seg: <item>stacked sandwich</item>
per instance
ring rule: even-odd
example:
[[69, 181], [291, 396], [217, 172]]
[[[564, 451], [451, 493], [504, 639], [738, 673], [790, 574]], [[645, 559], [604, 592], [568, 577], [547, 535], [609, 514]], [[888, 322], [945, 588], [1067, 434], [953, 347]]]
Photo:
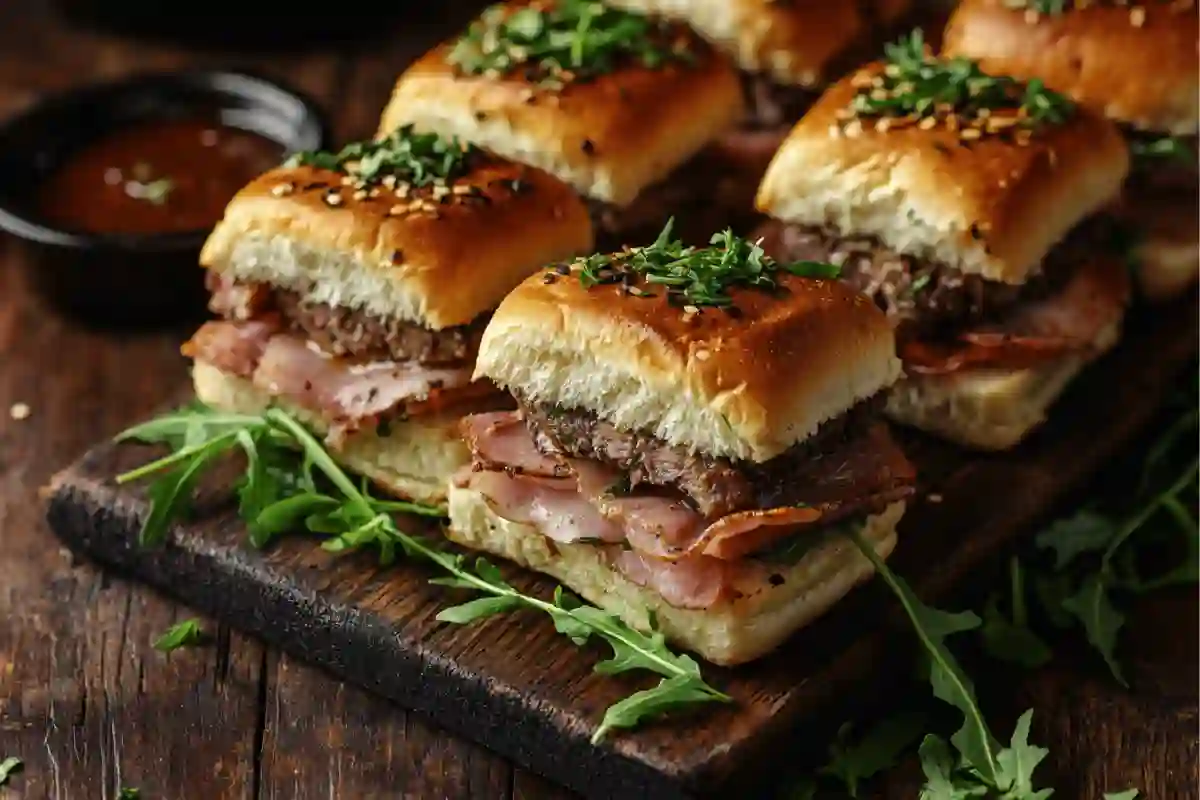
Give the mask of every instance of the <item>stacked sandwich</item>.
[[210, 406], [237, 412], [257, 411], [268, 404], [280, 405], [323, 434], [340, 461], [402, 496], [429, 503], [444, 502], [448, 478], [471, 458], [459, 435], [458, 420], [467, 412], [511, 406], [511, 400], [488, 382], [473, 377], [475, 355], [490, 312], [510, 289], [545, 263], [591, 251], [592, 235], [586, 209], [569, 187], [535, 168], [510, 163], [458, 141], [402, 128], [382, 140], [349, 145], [339, 153], [308, 153], [256, 179], [235, 196], [201, 253], [212, 293], [211, 308], [223, 318], [204, 325], [184, 347], [193, 360], [197, 397]]
[[598, 235], [614, 246], [653, 237], [671, 213], [690, 209], [683, 215], [693, 221], [701, 208], [730, 210], [747, 204], [753, 185], [714, 198], [713, 170], [697, 159], [703, 149], [742, 120], [744, 105], [737, 73], [726, 60], [685, 26], [607, 7], [591, 0], [537, 0], [499, 4], [486, 10], [460, 37], [426, 54], [401, 75], [381, 119], [380, 135], [405, 125], [471, 142], [500, 156], [543, 169], [574, 187], [590, 206]]
[[1126, 144], [1115, 124], [1037, 84], [986, 74], [970, 60], [934, 58], [916, 34], [887, 49], [887, 59], [867, 66], [830, 89], [794, 129], [773, 160], [758, 193], [757, 206], [776, 220], [764, 232], [768, 251], [782, 258], [827, 260], [842, 266], [842, 278], [877, 301], [898, 325], [898, 349], [908, 375], [890, 396], [889, 412], [894, 418], [976, 447], [998, 449], [1014, 445], [1042, 420], [1048, 407], [1083, 365], [1116, 342], [1130, 289], [1124, 263], [1111, 244], [1111, 223], [1097, 217], [1117, 198], [1130, 165]]
[[944, 43], [946, 54], [977, 59], [985, 71], [1044, 81], [1046, 85], [1111, 118], [1122, 127], [1133, 155], [1133, 169], [1120, 205], [1120, 215], [1133, 226], [1140, 287], [1150, 299], [1166, 299], [1188, 289], [1200, 272], [1200, 206], [1198, 202], [1197, 143], [1200, 89], [1200, 17], [1194, 0], [1152, 0], [1136, 3], [1071, 0], [1051, 4], [1017, 0], [964, 0], [946, 28]]
[[651, 245], [560, 263], [525, 281], [500, 304], [482, 336], [475, 374], [508, 389], [519, 403], [515, 411], [475, 414], [462, 422], [474, 464], [456, 478], [449, 497], [451, 539], [554, 576], [575, 592], [642, 628], [653, 614], [667, 637], [719, 664], [741, 663], [765, 654], [870, 574], [870, 566], [845, 534], [853, 530], [885, 557], [895, 545], [895, 526], [913, 486], [914, 473], [878, 415], [882, 396], [900, 374], [891, 325], [871, 301], [828, 276], [829, 265], [775, 263], [755, 244], [727, 233], [714, 236], [710, 248], [686, 247], [665, 231]]

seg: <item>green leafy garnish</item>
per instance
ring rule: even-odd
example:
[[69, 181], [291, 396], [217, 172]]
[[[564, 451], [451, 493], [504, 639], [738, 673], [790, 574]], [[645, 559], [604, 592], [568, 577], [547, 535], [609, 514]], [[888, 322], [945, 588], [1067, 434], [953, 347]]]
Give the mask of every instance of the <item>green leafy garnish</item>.
[[[601, 284], [623, 283], [633, 295], [648, 296], [662, 290], [675, 304], [698, 309], [703, 306], [730, 307], [734, 302], [729, 292], [732, 288], [751, 288], [771, 292], [779, 289], [779, 271], [806, 278], [835, 279], [840, 276], [840, 268], [831, 264], [807, 261], [780, 263], [767, 256], [760, 243], [737, 236], [729, 229], [712, 235], [709, 247], [685, 246], [682, 241], [672, 238], [672, 217], [652, 244], [615, 254], [598, 254], [578, 259], [573, 264], [585, 288]], [[638, 283], [645, 284], [645, 289], [638, 289]]]
[[851, 726], [847, 724], [843, 725], [829, 751], [830, 761], [819, 770], [819, 774], [833, 777], [841, 781], [851, 797], [858, 797], [860, 783], [896, 765], [901, 754], [919, 739], [927, 719], [925, 714], [918, 712], [911, 712], [883, 719], [869, 730], [855, 742], [848, 742]]
[[119, 791], [118, 800], [140, 800], [141, 797], [140, 790], [136, 788], [126, 787], [122, 787]]
[[1023, 83], [1007, 76], [993, 76], [982, 71], [977, 63], [966, 58], [936, 58], [925, 43], [922, 31], [916, 28], [911, 34], [885, 47], [886, 63], [881, 73], [862, 72], [854, 79], [857, 90], [843, 118], [868, 117], [908, 118], [914, 121], [932, 119], [939, 124], [952, 125], [963, 140], [1064, 122], [1073, 112], [1074, 106], [1068, 99], [1048, 89], [1038, 80]]
[[1175, 137], [1165, 136], [1151, 140], [1132, 139], [1129, 144], [1131, 155], [1136, 159], [1156, 161], [1162, 159], [1175, 161], [1182, 164], [1195, 166], [1197, 155], [1185, 142]]
[[0, 787], [7, 784], [11, 776], [17, 773], [23, 768], [23, 764], [22, 760], [16, 757], [10, 756], [0, 760]]
[[1009, 8], [1018, 9], [1024, 9], [1043, 14], [1062, 14], [1073, 0], [1005, 0], [1005, 6]]
[[[1200, 527], [1185, 497], [1194, 495], [1200, 471], [1200, 460], [1193, 456], [1163, 490], [1152, 494], [1137, 508], [1123, 519], [1113, 519], [1089, 508], [1057, 522], [1036, 537], [1037, 547], [1054, 552], [1056, 570], [1061, 571], [1074, 566], [1088, 555], [1099, 555], [1096, 570], [1084, 572], [1072, 590], [1061, 589], [1070, 579], [1064, 580], [1056, 597], [1046, 597], [1051, 609], [1064, 612], [1080, 623], [1090, 644], [1099, 652], [1115, 679], [1123, 685], [1127, 684], [1116, 655], [1118, 639], [1126, 618], [1113, 599], [1113, 593], [1122, 590], [1142, 591], [1179, 582], [1193, 582], [1200, 578]], [[1184, 538], [1188, 555], [1185, 561], [1167, 573], [1147, 579], [1137, 574], [1132, 558], [1122, 562], [1118, 557], [1127, 543], [1153, 519], [1168, 519]], [[1198, 411], [1194, 407], [1177, 419], [1150, 449], [1144, 464], [1140, 487], [1143, 493], [1149, 492], [1151, 477], [1165, 460], [1168, 453], [1184, 441], [1194, 451], [1194, 439], [1198, 424]]]
[[1054, 789], [1034, 789], [1033, 773], [1050, 751], [1029, 743], [1028, 738], [1033, 712], [1030, 708], [1018, 719], [1009, 746], [996, 752], [997, 773], [994, 780], [986, 778], [964, 755], [956, 762], [944, 740], [932, 734], [926, 736], [918, 752], [926, 780], [920, 796], [921, 800], [962, 800], [973, 797], [995, 796], [1005, 800], [1044, 800], [1053, 794]]
[[182, 647], [194, 645], [200, 642], [203, 636], [198, 619], [187, 619], [173, 625], [156, 640], [153, 645], [155, 649], [161, 652], [171, 652]]
[[603, 675], [645, 670], [661, 677], [657, 685], [630, 696], [608, 708], [592, 739], [597, 742], [614, 729], [628, 728], [677, 708], [713, 702], [729, 702], [731, 698], [706, 684], [694, 659], [670, 651], [652, 616], [645, 632], [629, 626], [614, 615], [581, 603], [558, 588], [550, 602], [520, 592], [504, 579], [499, 569], [482, 557], [469, 564], [463, 555], [445, 550], [430, 540], [401, 531], [392, 515], [398, 513], [441, 516], [440, 508], [375, 498], [339, 467], [316, 437], [292, 417], [276, 408], [257, 415], [230, 415], [194, 406], [130, 429], [117, 438], [168, 443], [175, 452], [117, 478], [119, 483], [154, 477], [150, 490], [151, 508], [141, 539], [149, 543], [163, 541], [169, 524], [186, 505], [196, 479], [222, 455], [240, 451], [247, 457], [247, 469], [241, 483], [239, 509], [249, 528], [252, 545], [261, 546], [278, 534], [301, 529], [325, 536], [323, 548], [332, 552], [348, 552], [371, 546], [379, 548], [381, 562], [387, 564], [400, 555], [436, 566], [443, 574], [431, 583], [479, 593], [483, 596], [440, 611], [438, 620], [461, 625], [498, 613], [524, 608], [548, 614], [557, 629], [578, 645], [595, 638], [611, 646], [612, 656], [594, 666]]
[[1136, 787], [1122, 791], [1105, 793], [1104, 800], [1136, 800], [1139, 796], [1140, 792]]
[[363, 187], [376, 183], [388, 177], [414, 187], [449, 184], [469, 171], [473, 162], [483, 152], [469, 144], [434, 133], [418, 133], [410, 125], [401, 127], [383, 139], [349, 143], [336, 153], [325, 151], [308, 151], [295, 154], [285, 163], [287, 167], [307, 166], [341, 172], [356, 180], [358, 186]]
[[467, 74], [484, 74], [497, 77], [519, 73], [527, 80], [548, 88], [560, 88], [570, 82], [586, 80], [611, 72], [626, 64], [638, 64], [650, 68], [657, 68], [669, 62], [691, 62], [694, 58], [690, 40], [681, 29], [674, 29], [663, 21], [612, 8], [593, 0], [556, 0], [552, 3], [538, 2], [516, 9], [503, 4], [492, 5], [467, 29], [447, 55], [447, 62]]
[[986, 652], [997, 659], [1029, 668], [1035, 668], [1048, 662], [1052, 655], [1050, 648], [1032, 629], [1029, 621], [1023, 572], [1019, 561], [1014, 557], [1010, 562], [1010, 594], [1012, 613], [1011, 617], [1006, 617], [1001, 610], [998, 594], [992, 594], [986, 603], [983, 614], [983, 624], [980, 630], [982, 644]]

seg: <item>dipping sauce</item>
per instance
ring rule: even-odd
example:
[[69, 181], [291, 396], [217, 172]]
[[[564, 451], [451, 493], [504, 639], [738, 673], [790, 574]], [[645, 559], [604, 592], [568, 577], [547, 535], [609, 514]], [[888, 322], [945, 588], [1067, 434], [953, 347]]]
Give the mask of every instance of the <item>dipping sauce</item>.
[[152, 121], [116, 131], [70, 155], [47, 179], [38, 193], [38, 210], [47, 222], [68, 230], [89, 233], [153, 234], [204, 230], [216, 225], [231, 197], [251, 179], [279, 164], [283, 154], [281, 146], [259, 135], [203, 119]]

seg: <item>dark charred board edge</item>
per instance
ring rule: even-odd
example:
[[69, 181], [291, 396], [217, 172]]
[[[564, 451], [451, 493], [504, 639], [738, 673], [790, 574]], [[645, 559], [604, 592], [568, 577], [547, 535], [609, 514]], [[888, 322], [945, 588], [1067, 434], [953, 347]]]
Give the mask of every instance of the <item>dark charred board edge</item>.
[[[649, 747], [593, 746], [566, 713], [520, 697], [520, 686], [499, 685], [483, 673], [460, 669], [453, 661], [376, 616], [297, 584], [249, 548], [212, 543], [191, 526], [177, 528], [172, 545], [146, 552], [133, 545], [145, 506], [139, 492], [115, 488], [99, 467], [115, 450], [103, 444], [56, 478], [50, 497], [49, 520], [54, 530], [71, 548], [135, 577], [307, 661], [424, 714], [451, 731], [474, 740], [573, 789], [594, 797], [685, 797], [718, 793], [734, 780], [746, 781], [788, 743], [801, 722], [866, 698], [886, 681], [881, 672], [898, 672], [890, 651], [905, 623], [893, 605], [884, 616], [872, 612], [888, 599], [878, 585], [856, 592], [780, 650], [779, 660], [809, 649], [833, 650], [835, 656], [807, 674], [774, 716], [728, 746], [697, 753], [686, 748], [688, 726], [705, 726], [703, 716], [633, 735], [650, 739]], [[1013, 541], [1022, 530], [1046, 514], [1057, 498], [1079, 485], [1146, 425], [1196, 348], [1196, 308], [1181, 304], [1133, 325], [1122, 347], [1082, 375], [1053, 414], [1055, 421], [1014, 453], [972, 457], [920, 436], [913, 440], [919, 463], [950, 464], [947, 482], [933, 481], [942, 503], [915, 502], [902, 524], [900, 544], [891, 564], [928, 600], [936, 602]], [[757, 665], [739, 671], [712, 671], [717, 685], [739, 672], [753, 683]], [[854, 638], [855, 620], [870, 620], [869, 634]], [[813, 637], [833, 644], [811, 649]], [[662, 742], [677, 740], [674, 755]], [[925, 539], [923, 549], [904, 542]]]

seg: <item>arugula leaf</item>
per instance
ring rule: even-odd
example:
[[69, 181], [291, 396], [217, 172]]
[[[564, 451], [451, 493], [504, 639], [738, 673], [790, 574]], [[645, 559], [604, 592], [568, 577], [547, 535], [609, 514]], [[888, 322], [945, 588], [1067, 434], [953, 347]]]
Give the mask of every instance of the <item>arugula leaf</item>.
[[23, 767], [23, 763], [21, 759], [13, 756], [9, 756], [0, 761], [0, 787], [7, 784], [11, 776], [20, 771]]
[[[662, 677], [657, 686], [635, 693], [607, 710], [592, 739], [599, 742], [610, 730], [629, 727], [678, 707], [732, 700], [705, 683], [696, 660], [672, 652], [650, 616], [646, 632], [634, 629], [612, 614], [582, 603], [557, 589], [551, 602], [521, 593], [506, 581], [497, 567], [480, 557], [470, 569], [461, 555], [444, 550], [432, 541], [400, 531], [392, 514], [442, 515], [441, 509], [408, 502], [373, 498], [364, 480], [361, 488], [342, 470], [312, 433], [282, 410], [269, 409], [261, 415], [234, 417], [192, 407], [129, 430], [121, 438], [139, 438], [171, 444], [176, 451], [118, 478], [119, 483], [155, 475], [157, 480], [150, 490], [155, 530], [164, 535], [168, 524], [181, 510], [195, 480], [221, 455], [241, 449], [248, 462], [238, 487], [241, 513], [246, 517], [252, 544], [262, 546], [279, 533], [300, 528], [326, 536], [321, 547], [334, 553], [374, 546], [379, 549], [381, 563], [388, 564], [399, 554], [434, 565], [444, 573], [430, 582], [482, 593], [480, 597], [441, 611], [437, 619], [459, 625], [518, 608], [531, 608], [549, 615], [557, 630], [579, 645], [594, 637], [608, 643], [613, 655], [594, 666], [602, 675], [647, 670]], [[160, 649], [173, 649], [199, 636], [197, 623], [190, 621], [175, 626], [155, 644]]]
[[1053, 550], [1055, 555], [1054, 569], [1061, 570], [1073, 562], [1082, 554], [1103, 552], [1116, 534], [1116, 525], [1111, 519], [1093, 510], [1086, 509], [1055, 522], [1035, 537], [1036, 546], [1041, 549]]
[[926, 779], [920, 795], [920, 800], [959, 800], [986, 795], [988, 788], [978, 784], [965, 785], [956, 774], [956, 765], [949, 746], [944, 739], [929, 733], [923, 740], [918, 751], [922, 769]]
[[1139, 797], [1140, 791], [1134, 787], [1123, 791], [1106, 793], [1104, 795], [1104, 800], [1135, 800]]
[[857, 742], [847, 743], [851, 728], [849, 722], [839, 730], [838, 738], [829, 746], [830, 760], [818, 773], [836, 778], [844, 784], [851, 797], [857, 797], [860, 783], [896, 765], [901, 754], [920, 738], [928, 715], [918, 712], [910, 712], [884, 719], [866, 732]]
[[202, 638], [202, 633], [198, 619], [187, 619], [174, 624], [156, 640], [153, 645], [155, 649], [165, 653], [173, 651], [182, 647], [194, 645], [200, 642]]
[[953, 634], [979, 628], [981, 619], [971, 611], [951, 613], [927, 606], [918, 599], [904, 580], [894, 574], [870, 544], [855, 530], [848, 535], [900, 601], [930, 661], [930, 679], [935, 697], [961, 710], [963, 717], [962, 727], [951, 737], [951, 741], [969, 765], [993, 785], [998, 782], [998, 766], [994, 758], [998, 745], [979, 709], [972, 683], [945, 644], [945, 639]]
[[119, 789], [118, 800], [140, 800], [141, 797], [140, 790], [136, 788], [127, 787], [123, 787]]
[[1063, 609], [1075, 616], [1082, 624], [1088, 641], [1100, 653], [1115, 679], [1123, 686], [1128, 686], [1115, 655], [1118, 634], [1125, 621], [1125, 616], [1112, 603], [1104, 573], [1095, 573], [1086, 577], [1078, 592], [1063, 600], [1062, 605]]
[[1010, 746], [997, 754], [997, 762], [1000, 769], [998, 788], [1005, 792], [1005, 797], [1017, 800], [1044, 800], [1053, 794], [1053, 789], [1035, 790], [1032, 781], [1034, 771], [1049, 753], [1048, 749], [1030, 745], [1028, 741], [1028, 736], [1032, 721], [1033, 709], [1028, 709], [1018, 720], [1013, 733]]
[[1026, 608], [1024, 578], [1020, 563], [1015, 557], [1009, 561], [1010, 592], [1012, 607], [1012, 619], [1006, 618], [999, 608], [999, 596], [994, 592], [989, 598], [984, 608], [983, 625], [980, 631], [983, 649], [990, 655], [1000, 660], [1030, 668], [1041, 666], [1050, 660], [1052, 653], [1049, 647], [1030, 627]]

